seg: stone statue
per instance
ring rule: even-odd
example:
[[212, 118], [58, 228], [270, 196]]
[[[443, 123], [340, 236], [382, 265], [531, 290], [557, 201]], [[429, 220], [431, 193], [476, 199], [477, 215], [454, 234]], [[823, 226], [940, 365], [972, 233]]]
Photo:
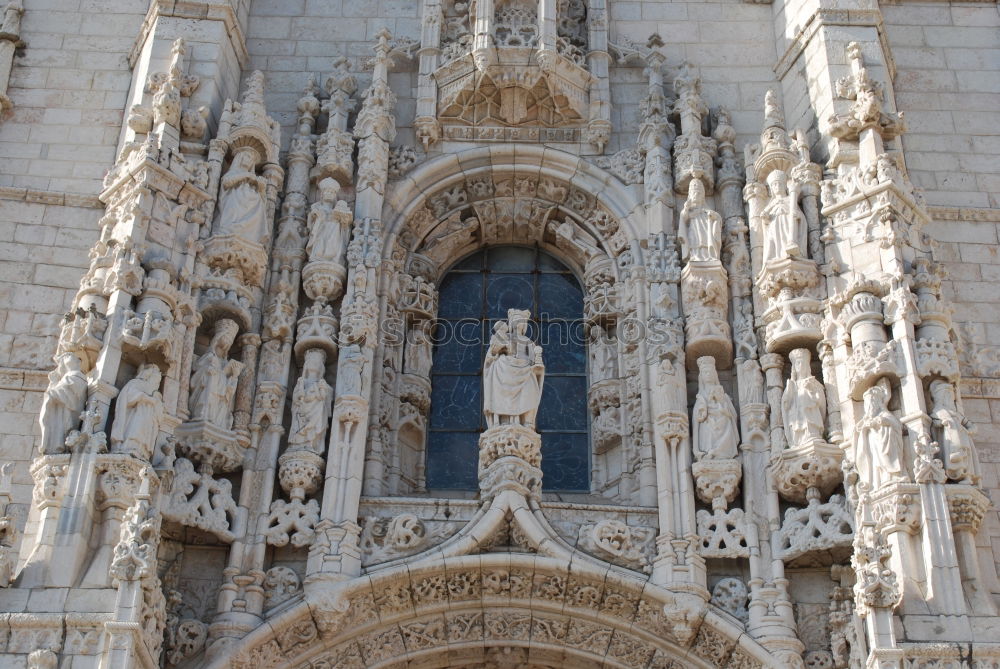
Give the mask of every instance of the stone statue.
[[968, 482], [976, 475], [975, 457], [976, 452], [970, 429], [971, 423], [958, 410], [954, 385], [950, 382], [938, 379], [929, 384], [933, 405], [930, 414], [934, 431], [934, 437], [939, 446], [946, 473], [949, 479]]
[[345, 202], [336, 200], [341, 185], [333, 178], [326, 178], [319, 183], [320, 201], [312, 205], [308, 218], [309, 240], [306, 247], [310, 261], [326, 261], [341, 262], [346, 252], [350, 231], [350, 222], [353, 217]]
[[340, 353], [336, 388], [338, 396], [348, 396], [363, 397], [365, 373], [367, 362], [364, 352], [359, 344], [355, 343], [340, 349]]
[[791, 375], [782, 394], [782, 408], [784, 425], [788, 446], [792, 448], [804, 446], [811, 443], [823, 441], [824, 423], [826, 404], [825, 390], [823, 384], [812, 375], [810, 367], [810, 353], [808, 349], [801, 348], [790, 351]]
[[85, 407], [88, 393], [88, 385], [86, 376], [81, 370], [81, 362], [76, 354], [67, 352], [59, 355], [56, 360], [57, 368], [49, 374], [49, 386], [45, 394], [40, 412], [41, 440], [40, 453], [47, 455], [65, 452], [65, 439], [68, 432], [75, 428]]
[[549, 223], [549, 227], [555, 238], [556, 246], [581, 259], [584, 264], [592, 258], [601, 254], [596, 241], [589, 234], [582, 230], [571, 220], [567, 218], [562, 221], [553, 221]]
[[203, 420], [223, 429], [230, 429], [233, 419], [232, 412], [238, 378], [243, 366], [241, 362], [229, 359], [228, 354], [238, 331], [238, 325], [230, 319], [221, 319], [215, 325], [214, 334], [208, 349], [195, 363], [190, 386], [189, 407], [191, 420]]
[[161, 380], [161, 372], [155, 364], [145, 363], [139, 369], [135, 378], [126, 383], [118, 395], [115, 407], [115, 416], [110, 435], [112, 451], [131, 454], [144, 459], [149, 459], [153, 453], [158, 436], [160, 423], [163, 413], [163, 404], [159, 388]]
[[484, 392], [484, 411], [488, 427], [494, 427], [504, 424], [519, 424], [533, 429], [543, 387], [544, 367], [542, 360], [542, 349], [527, 337], [526, 332], [530, 312], [511, 308], [508, 312], [508, 320], [496, 323], [485, 360], [483, 376]]
[[764, 262], [789, 258], [802, 258], [808, 246], [808, 230], [806, 218], [798, 203], [798, 184], [793, 181], [790, 186], [787, 176], [783, 170], [774, 170], [766, 177], [770, 195], [770, 201], [762, 212], [765, 228]]
[[887, 483], [904, 479], [906, 475], [903, 460], [903, 451], [902, 422], [887, 409], [889, 394], [887, 386], [879, 384], [867, 389], [863, 394], [864, 412], [857, 426], [858, 431], [857, 452], [855, 458], [860, 480], [874, 490]]
[[429, 332], [431, 324], [426, 322], [416, 325], [410, 328], [406, 344], [405, 367], [405, 373], [412, 374], [429, 379], [432, 363], [432, 342]]
[[222, 193], [220, 199], [217, 235], [233, 235], [253, 243], [261, 243], [266, 229], [265, 180], [254, 173], [258, 154], [252, 147], [241, 147], [236, 150], [229, 168], [221, 181]]
[[716, 366], [715, 358], [711, 356], [701, 356], [697, 361], [699, 372], [697, 393], [693, 411], [692, 447], [696, 461], [733, 459], [737, 457], [738, 449], [737, 413], [732, 401], [719, 382]]
[[706, 206], [704, 186], [700, 179], [691, 179], [687, 199], [680, 215], [678, 232], [683, 258], [692, 262], [718, 261], [720, 257], [722, 226], [722, 219], [719, 214]]
[[687, 396], [686, 375], [683, 360], [678, 361], [667, 355], [662, 358], [657, 368], [657, 391], [653, 394], [655, 417], [657, 418], [667, 412], [686, 413], [687, 409]]
[[311, 451], [322, 455], [325, 446], [324, 439], [330, 418], [332, 395], [332, 387], [324, 380], [326, 354], [323, 349], [313, 348], [306, 352], [302, 372], [295, 386], [292, 397], [292, 416], [288, 442], [289, 450], [298, 449]]

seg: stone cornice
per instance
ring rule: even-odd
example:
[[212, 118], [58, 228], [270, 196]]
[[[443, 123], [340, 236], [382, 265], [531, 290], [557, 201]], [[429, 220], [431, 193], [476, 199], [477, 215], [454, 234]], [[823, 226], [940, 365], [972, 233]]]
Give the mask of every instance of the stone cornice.
[[245, 67], [249, 59], [244, 31], [232, 6], [227, 2], [201, 2], [190, 0], [154, 0], [150, 7], [144, 20], [138, 36], [129, 54], [128, 60], [130, 67], [134, 67], [142, 48], [159, 17], [169, 17], [200, 20], [222, 21], [226, 28], [226, 33], [231, 41], [241, 67]]
[[0, 200], [22, 201], [32, 203], [98, 209], [104, 209], [104, 205], [100, 201], [97, 196], [91, 195], [13, 187], [0, 187]]

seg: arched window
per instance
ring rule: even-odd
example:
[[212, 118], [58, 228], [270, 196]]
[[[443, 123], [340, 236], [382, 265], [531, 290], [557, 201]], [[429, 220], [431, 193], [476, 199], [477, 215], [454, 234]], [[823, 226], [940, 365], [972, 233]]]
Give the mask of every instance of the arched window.
[[432, 368], [431, 410], [427, 442], [426, 477], [428, 489], [477, 489], [478, 437], [485, 428], [482, 406], [482, 367], [494, 322], [505, 319], [509, 308], [528, 309], [532, 313], [531, 337], [544, 347], [545, 379], [536, 426], [542, 437], [543, 490], [588, 492], [590, 472], [586, 374], [587, 362], [582, 319], [583, 297], [580, 283], [564, 264], [536, 248], [503, 246], [486, 248], [457, 263], [446, 275], [439, 286], [439, 309]]

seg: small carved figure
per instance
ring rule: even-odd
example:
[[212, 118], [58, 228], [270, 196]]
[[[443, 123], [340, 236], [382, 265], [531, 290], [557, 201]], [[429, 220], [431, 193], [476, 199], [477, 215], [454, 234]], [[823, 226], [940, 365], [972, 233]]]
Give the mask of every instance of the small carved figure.
[[432, 341], [429, 333], [430, 323], [426, 322], [410, 328], [406, 343], [405, 372], [429, 379], [432, 363]]
[[326, 178], [319, 183], [320, 201], [312, 205], [308, 218], [309, 240], [306, 247], [310, 261], [325, 261], [342, 262], [347, 246], [350, 224], [352, 216], [345, 202], [336, 200], [341, 186], [334, 178]]
[[485, 360], [483, 376], [484, 390], [484, 412], [489, 428], [505, 424], [519, 424], [534, 429], [535, 419], [542, 393], [544, 370], [541, 347], [535, 344], [526, 334], [530, 312], [511, 308], [508, 312], [508, 320], [496, 323]]
[[788, 445], [793, 448], [803, 446], [823, 440], [826, 399], [824, 385], [812, 375], [810, 367], [810, 353], [808, 349], [800, 348], [790, 352], [791, 374], [782, 396], [782, 408], [785, 431]]
[[332, 397], [332, 387], [324, 380], [326, 354], [323, 349], [310, 349], [306, 352], [302, 372], [294, 389], [292, 397], [292, 417], [288, 443], [289, 449], [305, 449], [321, 455], [325, 447], [324, 440], [329, 422]]
[[955, 389], [952, 383], [939, 379], [930, 383], [930, 392], [933, 403], [931, 414], [932, 424], [935, 431], [935, 439], [938, 443], [948, 479], [966, 482], [975, 482], [977, 472], [975, 447], [971, 434], [971, 422], [958, 411]]
[[579, 256], [585, 264], [589, 259], [601, 253], [596, 241], [588, 234], [582, 230], [568, 218], [561, 221], [553, 221], [549, 224], [549, 228], [555, 237], [555, 244], [560, 248], [575, 256]]
[[861, 482], [867, 485], [873, 491], [885, 484], [904, 479], [902, 423], [887, 407], [889, 396], [889, 389], [880, 383], [866, 390], [863, 395], [864, 413], [858, 424], [858, 440], [855, 460]]
[[693, 262], [718, 261], [720, 257], [722, 226], [722, 220], [719, 214], [706, 206], [704, 186], [700, 179], [691, 179], [687, 199], [680, 215], [678, 233], [681, 244], [683, 258]]
[[367, 363], [365, 354], [359, 344], [355, 343], [345, 347], [341, 348], [336, 386], [338, 396], [353, 396], [358, 397], [363, 396], [364, 380]]
[[243, 366], [241, 362], [229, 359], [228, 355], [238, 330], [238, 325], [230, 319], [221, 319], [215, 325], [213, 337], [207, 351], [195, 363], [191, 381], [189, 403], [191, 420], [204, 420], [223, 429], [230, 429], [233, 419], [232, 412], [238, 378]]
[[255, 174], [257, 152], [251, 147], [242, 147], [236, 150], [229, 168], [221, 181], [222, 194], [220, 200], [217, 232], [221, 235], [233, 235], [253, 243], [261, 243], [267, 225], [265, 199], [265, 180]]
[[56, 360], [57, 368], [49, 374], [49, 386], [44, 397], [39, 418], [41, 429], [41, 443], [40, 452], [47, 455], [65, 452], [65, 441], [67, 433], [78, 424], [86, 403], [88, 392], [87, 376], [81, 371], [81, 362], [76, 354], [67, 352], [59, 355]]
[[659, 362], [657, 378], [657, 390], [654, 394], [654, 405], [657, 418], [665, 412], [675, 412], [686, 413], [687, 404], [686, 372], [682, 361], [675, 360], [670, 356], [666, 356]]
[[135, 378], [126, 383], [117, 397], [115, 408], [115, 417], [112, 427], [110, 437], [113, 452], [129, 453], [144, 459], [150, 458], [156, 445], [163, 409], [162, 398], [158, 390], [161, 379], [161, 372], [155, 364], [146, 363], [140, 367]]
[[770, 201], [762, 212], [765, 228], [765, 237], [764, 262], [789, 258], [801, 258], [808, 247], [808, 232], [806, 218], [798, 203], [799, 185], [793, 181], [790, 186], [787, 176], [783, 170], [774, 170], [766, 177], [770, 195]]
[[696, 461], [735, 459], [738, 452], [737, 414], [733, 402], [719, 382], [716, 366], [715, 358], [711, 356], [702, 356], [696, 361], [699, 369], [698, 390], [693, 410], [692, 447]]

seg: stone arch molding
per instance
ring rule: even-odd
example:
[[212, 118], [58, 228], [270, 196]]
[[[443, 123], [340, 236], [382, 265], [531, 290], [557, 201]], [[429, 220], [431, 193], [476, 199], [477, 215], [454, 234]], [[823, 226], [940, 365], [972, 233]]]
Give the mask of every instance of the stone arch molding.
[[[438, 274], [450, 263], [476, 248], [485, 244], [537, 243], [569, 261], [582, 276], [586, 266], [588, 245], [596, 246], [594, 255], [615, 258], [627, 251], [637, 252], [642, 205], [641, 187], [626, 186], [614, 176], [579, 157], [550, 148], [531, 145], [513, 144], [472, 149], [442, 156], [421, 165], [388, 188], [382, 218], [386, 224], [384, 253], [398, 261], [405, 261], [410, 272], [423, 270], [409, 256], [422, 255], [432, 241], [428, 256]], [[462, 222], [455, 217], [465, 209], [480, 221], [473, 240], [455, 244], [442, 254], [440, 245], [449, 225], [457, 233]], [[574, 241], [556, 233], [548, 224], [568, 219], [584, 234]], [[511, 228], [503, 228], [510, 216], [514, 218]], [[641, 258], [628, 256], [632, 262], [641, 262]], [[463, 239], [456, 233], [452, 239]]]

